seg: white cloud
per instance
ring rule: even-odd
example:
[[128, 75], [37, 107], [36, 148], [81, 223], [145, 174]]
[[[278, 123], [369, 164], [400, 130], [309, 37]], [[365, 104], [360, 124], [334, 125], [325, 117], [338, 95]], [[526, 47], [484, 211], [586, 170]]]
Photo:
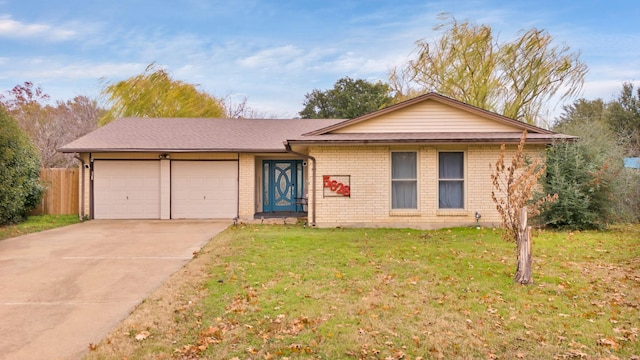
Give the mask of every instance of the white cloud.
[[76, 36], [78, 33], [74, 30], [62, 27], [55, 27], [50, 25], [34, 23], [30, 24], [24, 23], [14, 20], [8, 16], [0, 17], [0, 37], [15, 38], [41, 38], [54, 41], [61, 41], [70, 39]]
[[292, 45], [287, 45], [273, 48], [263, 49], [252, 55], [242, 58], [238, 61], [239, 65], [250, 68], [257, 68], [266, 69], [280, 67], [284, 67], [294, 62], [304, 55], [304, 51], [301, 49]]
[[[47, 79], [45, 80], [60, 79], [65, 81], [74, 80], [97, 80], [104, 77], [108, 82], [114, 79], [119, 80], [142, 72], [148, 64], [134, 63], [88, 63], [90, 62], [65, 64], [63, 65], [45, 58], [34, 58], [23, 62], [23, 65], [18, 69], [13, 70], [19, 72], [20, 76], [26, 79]], [[0, 73], [0, 77], [6, 74]]]

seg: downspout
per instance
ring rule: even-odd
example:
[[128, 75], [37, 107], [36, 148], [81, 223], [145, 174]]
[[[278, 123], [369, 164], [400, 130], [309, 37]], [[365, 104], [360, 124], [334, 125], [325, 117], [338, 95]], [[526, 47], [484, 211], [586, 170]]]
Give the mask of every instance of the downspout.
[[286, 141], [284, 141], [284, 145], [287, 152], [311, 160], [312, 166], [311, 171], [312, 169], [312, 175], [311, 173], [312, 179], [311, 187], [312, 197], [312, 218], [310, 224], [311, 228], [316, 226], [316, 161], [315, 157], [305, 154], [297, 152], [292, 150], [290, 144]]
[[74, 155], [74, 158], [80, 161], [81, 165], [80, 169], [82, 174], [81, 181], [81, 196], [80, 215], [80, 222], [84, 221], [85, 193], [85, 163], [83, 159], [77, 155]]
[[94, 219], [94, 205], [95, 207], [94, 200], [94, 175], [93, 173], [94, 169], [93, 167], [94, 163], [93, 154], [89, 153], [90, 166], [90, 170], [89, 175], [90, 173], [89, 195], [89, 201], [90, 205], [89, 210], [89, 217], [90, 219]]
[[[236, 179], [237, 185], [236, 190], [237, 188], [236, 194], [237, 192], [236, 205], [236, 215], [234, 219], [234, 225], [237, 225], [239, 219], [240, 203], [240, 197], [239, 193], [240, 185], [240, 154], [238, 151], [237, 156], [237, 175]], [[254, 198], [255, 200], [255, 192], [254, 190]], [[254, 206], [254, 210], [253, 210], [255, 213], [255, 205]]]

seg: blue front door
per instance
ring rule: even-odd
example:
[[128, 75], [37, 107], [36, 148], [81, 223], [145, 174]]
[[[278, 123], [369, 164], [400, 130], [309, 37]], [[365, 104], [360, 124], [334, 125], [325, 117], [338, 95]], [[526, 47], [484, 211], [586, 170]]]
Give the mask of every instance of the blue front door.
[[303, 181], [304, 183], [302, 161], [298, 160], [263, 160], [263, 212], [293, 212], [302, 211], [299, 200], [303, 195]]

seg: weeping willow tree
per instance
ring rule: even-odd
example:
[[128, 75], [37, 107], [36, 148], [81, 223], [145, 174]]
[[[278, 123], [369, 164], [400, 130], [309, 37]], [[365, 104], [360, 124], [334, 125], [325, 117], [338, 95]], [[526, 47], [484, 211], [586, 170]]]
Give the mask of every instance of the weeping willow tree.
[[490, 26], [473, 24], [468, 21], [459, 22], [447, 13], [439, 17], [444, 21], [433, 29], [441, 33], [439, 38], [431, 43], [425, 40], [416, 41], [415, 56], [405, 64], [392, 70], [390, 76], [390, 83], [401, 99], [411, 98], [427, 92], [434, 91], [472, 105], [529, 123], [535, 123], [540, 112], [551, 100], [563, 101], [578, 95], [582, 87], [588, 67], [579, 60], [579, 52], [574, 52], [565, 44], [555, 45], [552, 37], [547, 31], [534, 28], [520, 33], [516, 39], [510, 42], [498, 43]]
[[117, 118], [126, 117], [226, 117], [224, 106], [222, 101], [198, 89], [195, 85], [172, 79], [169, 73], [153, 64], [146, 68], [144, 73], [116, 83], [108, 84], [101, 92], [112, 106], [100, 120], [98, 124], [103, 125]]

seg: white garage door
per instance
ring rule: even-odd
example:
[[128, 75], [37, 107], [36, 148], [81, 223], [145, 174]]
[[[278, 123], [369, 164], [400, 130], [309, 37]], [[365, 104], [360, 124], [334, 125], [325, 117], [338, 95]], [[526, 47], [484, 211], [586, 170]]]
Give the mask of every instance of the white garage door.
[[160, 161], [122, 161], [94, 160], [94, 219], [160, 219]]
[[190, 218], [194, 219], [217, 218], [232, 218], [237, 216], [238, 182], [238, 163], [234, 161], [171, 161], [171, 218], [176, 219]]

